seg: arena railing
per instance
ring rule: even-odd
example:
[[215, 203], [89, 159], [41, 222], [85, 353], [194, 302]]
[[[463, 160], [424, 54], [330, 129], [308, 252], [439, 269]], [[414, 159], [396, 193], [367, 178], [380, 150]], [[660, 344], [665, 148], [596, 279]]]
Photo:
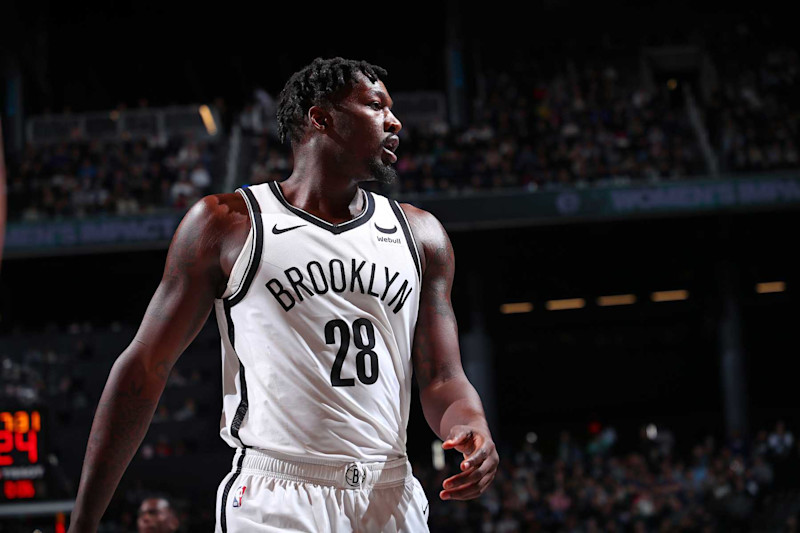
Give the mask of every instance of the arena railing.
[[191, 134], [198, 139], [212, 140], [221, 134], [221, 121], [219, 112], [215, 107], [206, 105], [197, 105], [110, 111], [74, 114], [32, 116], [26, 123], [26, 140], [33, 145], [42, 145], [55, 143], [98, 140], [107, 141], [120, 141]]
[[[454, 195], [446, 193], [397, 195], [398, 199], [434, 213], [449, 231], [454, 231], [579, 223], [601, 220], [622, 220], [652, 217], [674, 217], [704, 214], [798, 209], [800, 205], [800, 170], [769, 173], [732, 175], [650, 183], [633, 182], [622, 185], [613, 184], [583, 188], [566, 187], [543, 190], [506, 189], [479, 191]], [[4, 253], [6, 258], [112, 251], [166, 248], [185, 211], [167, 208], [161, 211], [145, 215], [112, 216], [108, 215], [65, 220], [19, 221], [8, 224]]]

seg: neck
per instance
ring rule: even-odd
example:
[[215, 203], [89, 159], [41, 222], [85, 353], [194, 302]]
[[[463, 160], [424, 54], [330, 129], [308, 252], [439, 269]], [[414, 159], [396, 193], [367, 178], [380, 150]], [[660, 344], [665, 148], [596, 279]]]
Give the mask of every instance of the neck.
[[279, 185], [288, 203], [333, 224], [349, 221], [357, 215], [365, 208], [362, 196], [359, 192], [358, 181], [331, 157], [325, 157], [321, 151], [299, 149], [294, 152], [294, 167], [290, 177]]

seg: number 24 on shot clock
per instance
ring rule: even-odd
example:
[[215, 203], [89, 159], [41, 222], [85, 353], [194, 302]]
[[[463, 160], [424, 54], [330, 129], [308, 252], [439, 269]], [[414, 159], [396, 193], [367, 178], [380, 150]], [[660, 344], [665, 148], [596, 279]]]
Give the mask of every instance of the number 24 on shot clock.
[[6, 411], [0, 412], [0, 466], [15, 466], [19, 464], [37, 464], [39, 457], [38, 434], [41, 430], [41, 417], [39, 411], [29, 411], [21, 410], [13, 412]]
[[42, 480], [44, 473], [44, 466], [40, 464], [42, 421], [42, 416], [39, 410], [30, 409], [0, 410], [0, 481], [2, 481], [2, 493], [0, 493], [0, 500], [7, 500], [30, 499], [38, 497], [39, 492], [36, 488], [36, 480]]

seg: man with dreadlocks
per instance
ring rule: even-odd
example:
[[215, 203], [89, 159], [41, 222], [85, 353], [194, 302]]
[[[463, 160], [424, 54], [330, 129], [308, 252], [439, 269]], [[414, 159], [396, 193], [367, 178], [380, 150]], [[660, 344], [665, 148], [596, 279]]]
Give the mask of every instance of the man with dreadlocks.
[[450, 294], [454, 272], [453, 250], [445, 230], [431, 214], [359, 188], [362, 181], [392, 182], [401, 127], [384, 82], [386, 71], [365, 61], [318, 59], [292, 76], [279, 96], [278, 111], [279, 134], [291, 142], [295, 165], [288, 179], [205, 197], [188, 211], [171, 242], [164, 274], [134, 340], [114, 364], [95, 415], [70, 531], [94, 531], [124, 470], [143, 439], [172, 366], [215, 308], [222, 340], [223, 400], [220, 435], [235, 450], [232, 470], [219, 485], [216, 504], [217, 532], [427, 531], [428, 502], [405, 457], [412, 374], [416, 374], [424, 416], [445, 447], [462, 453], [461, 471], [445, 480], [439, 498], [463, 500], [478, 497], [493, 480], [499, 461], [478, 395], [463, 373]]

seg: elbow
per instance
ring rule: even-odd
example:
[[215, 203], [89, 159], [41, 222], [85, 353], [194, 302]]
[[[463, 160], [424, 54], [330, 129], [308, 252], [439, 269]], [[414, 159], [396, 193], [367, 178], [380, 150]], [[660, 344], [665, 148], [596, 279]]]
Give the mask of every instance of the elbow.
[[119, 356], [112, 367], [111, 374], [116, 374], [140, 383], [160, 383], [163, 389], [172, 367], [155, 353], [148, 349], [147, 345], [135, 339], [132, 344], [124, 351]]
[[459, 368], [457, 369], [453, 368], [445, 371], [441, 371], [430, 377], [423, 386], [421, 384], [420, 389], [424, 391], [434, 392], [440, 390], [449, 389], [454, 387], [458, 388], [471, 385], [463, 370]]

